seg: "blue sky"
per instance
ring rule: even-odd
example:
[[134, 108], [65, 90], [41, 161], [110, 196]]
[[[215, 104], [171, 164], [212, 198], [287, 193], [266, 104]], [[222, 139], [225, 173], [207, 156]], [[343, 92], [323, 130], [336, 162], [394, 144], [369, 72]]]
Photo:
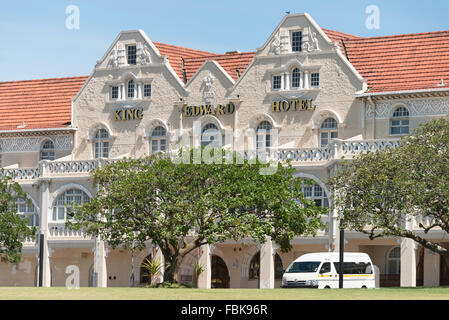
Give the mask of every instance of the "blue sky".
[[[220, 53], [233, 50], [252, 51], [261, 46], [284, 16], [286, 11], [297, 13], [308, 12], [321, 27], [328, 28], [364, 37], [445, 30], [449, 30], [449, 20], [446, 15], [449, 10], [449, 0], [411, 0], [407, 1], [391, 0], [387, 1], [379, 0], [317, 0], [313, 1], [297, 0], [227, 0], [223, 1], [207, 0], [124, 1], [108, 0], [59, 0], [51, 1], [41, 0], [39, 1], [12, 1], [2, 4], [0, 12], [0, 81], [86, 75], [90, 74], [95, 64], [102, 56], [121, 30], [143, 29], [150, 38], [155, 41]], [[75, 4], [80, 10], [80, 30], [70, 30], [66, 28], [66, 7]], [[366, 29], [365, 22], [368, 16], [365, 12], [368, 5], [377, 5], [380, 13], [380, 29]]]

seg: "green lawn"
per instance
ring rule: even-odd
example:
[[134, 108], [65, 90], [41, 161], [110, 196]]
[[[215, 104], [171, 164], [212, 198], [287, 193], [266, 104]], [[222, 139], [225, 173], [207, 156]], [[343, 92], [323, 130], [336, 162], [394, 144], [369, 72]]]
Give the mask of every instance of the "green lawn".
[[43, 288], [29, 287], [0, 287], [0, 300], [35, 299], [39, 300], [48, 299], [55, 300], [59, 299], [66, 300], [74, 299], [78, 300], [103, 299], [109, 300], [116, 299], [129, 300], [134, 299], [155, 300], [171, 300], [175, 299], [196, 300], [212, 300], [216, 299], [225, 300], [317, 300], [323, 299], [328, 300], [360, 300], [449, 300], [449, 287], [427, 288], [393, 288], [371, 289], [332, 289], [326, 290], [304, 289], [211, 289], [185, 289], [153, 288], [91, 288], [69, 289], [62, 287]]

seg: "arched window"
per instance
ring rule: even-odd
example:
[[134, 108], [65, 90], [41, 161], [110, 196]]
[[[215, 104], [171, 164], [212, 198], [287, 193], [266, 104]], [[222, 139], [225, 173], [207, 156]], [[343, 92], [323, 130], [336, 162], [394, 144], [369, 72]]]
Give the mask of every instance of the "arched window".
[[209, 123], [204, 126], [202, 130], [201, 141], [201, 145], [202, 147], [210, 145], [212, 147], [220, 147], [220, 137], [221, 133], [217, 126], [213, 123]]
[[134, 79], [133, 81], [132, 79], [128, 81], [127, 88], [127, 97], [130, 98], [134, 98], [135, 96], [135, 86]]
[[151, 152], [154, 153], [165, 152], [166, 150], [167, 141], [166, 134], [166, 129], [161, 126], [157, 126], [159, 127], [154, 128], [151, 134]]
[[109, 134], [107, 130], [105, 129], [99, 129], [98, 131], [97, 129], [94, 139], [94, 157], [95, 159], [104, 158], [108, 158], [109, 152]]
[[316, 206], [327, 208], [329, 207], [329, 201], [326, 193], [320, 185], [316, 183], [312, 184], [303, 184], [301, 188], [305, 198], [312, 200], [315, 202]]
[[17, 214], [23, 218], [28, 220], [28, 226], [39, 226], [39, 216], [36, 209], [34, 205], [31, 201], [26, 198], [22, 197], [17, 197], [13, 200], [15, 201], [16, 209]]
[[394, 112], [391, 119], [390, 126], [390, 134], [393, 135], [400, 135], [409, 134], [409, 112], [407, 108], [403, 107], [398, 107]]
[[58, 197], [53, 208], [53, 212], [52, 221], [66, 221], [67, 217], [71, 216], [72, 207], [74, 203], [81, 204], [89, 200], [89, 196], [83, 191], [79, 189], [69, 189]]
[[326, 118], [322, 123], [320, 129], [320, 147], [324, 147], [328, 146], [330, 139], [338, 138], [338, 126], [337, 121], [333, 118]]
[[398, 246], [396, 247], [391, 248], [387, 255], [387, 268], [386, 273], [389, 275], [398, 275], [400, 272], [400, 247]]
[[[249, 268], [249, 280], [258, 279], [260, 278], [260, 251], [255, 254], [251, 260]], [[274, 263], [275, 279], [279, 280], [280, 278], [281, 280], [284, 272], [282, 261], [279, 255], [279, 254], [276, 253], [274, 259]]]
[[270, 148], [272, 146], [271, 135], [270, 130], [272, 130], [272, 126], [270, 122], [268, 121], [262, 121], [258, 126], [256, 130], [256, 135], [257, 133], [256, 140], [256, 146], [257, 150], [262, 150], [266, 148]]
[[292, 75], [291, 86], [293, 88], [299, 88], [300, 86], [300, 72], [298, 68], [296, 68], [292, 71]]
[[55, 160], [54, 145], [54, 144], [51, 140], [47, 140], [41, 145], [40, 156], [40, 160], [51, 160], [51, 161]]

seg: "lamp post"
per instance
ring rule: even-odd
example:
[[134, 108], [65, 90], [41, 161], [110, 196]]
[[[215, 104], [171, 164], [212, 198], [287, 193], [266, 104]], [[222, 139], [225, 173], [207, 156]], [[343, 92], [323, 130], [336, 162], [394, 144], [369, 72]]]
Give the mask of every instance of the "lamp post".
[[343, 288], [344, 268], [344, 240], [344, 228], [340, 228], [340, 234], [339, 257], [339, 287], [340, 289]]

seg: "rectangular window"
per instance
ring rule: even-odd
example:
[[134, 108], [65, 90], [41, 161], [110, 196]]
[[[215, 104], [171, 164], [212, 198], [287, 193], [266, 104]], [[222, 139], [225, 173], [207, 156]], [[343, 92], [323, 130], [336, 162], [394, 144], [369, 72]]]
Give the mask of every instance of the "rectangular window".
[[301, 52], [302, 50], [302, 32], [298, 31], [299, 32], [292, 32], [291, 34], [292, 52]]
[[144, 97], [151, 97], [151, 84], [144, 84], [144, 88], [143, 93]]
[[409, 120], [392, 120], [391, 123], [391, 135], [397, 135], [408, 134], [409, 132]]
[[118, 99], [118, 86], [112, 86], [111, 89], [111, 99]]
[[128, 64], [132, 65], [136, 65], [136, 46], [134, 45], [129, 45], [131, 46], [127, 46], [127, 58]]
[[312, 73], [311, 76], [311, 86], [314, 87], [319, 87], [319, 73]]
[[[344, 262], [343, 267], [344, 271], [343, 269], [344, 274], [371, 274], [373, 273], [373, 269], [370, 263], [366, 262], [359, 262], [361, 263], [353, 262]], [[334, 262], [334, 266], [336, 270], [337, 273], [339, 273], [339, 269], [340, 263], [338, 262]]]
[[275, 89], [281, 89], [281, 76], [279, 75], [277, 75], [272, 77], [272, 88]]

